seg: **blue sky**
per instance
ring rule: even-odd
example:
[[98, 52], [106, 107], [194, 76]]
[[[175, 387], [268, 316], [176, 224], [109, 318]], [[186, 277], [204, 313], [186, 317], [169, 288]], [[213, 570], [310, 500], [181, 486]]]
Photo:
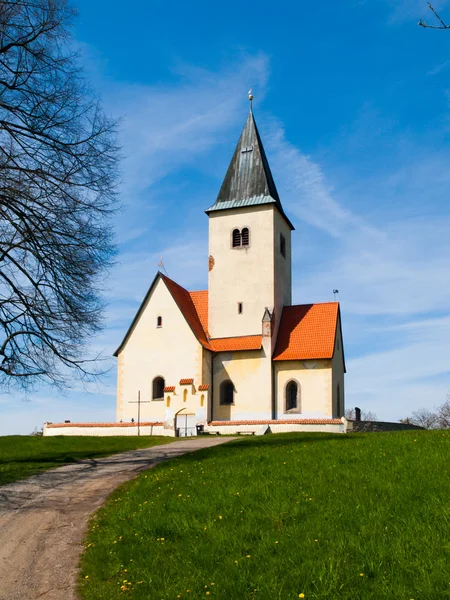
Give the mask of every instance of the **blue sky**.
[[[135, 0], [129, 8], [115, 0], [77, 0], [79, 15], [74, 32], [86, 70], [108, 113], [120, 117], [123, 153], [121, 197], [124, 207], [114, 222], [120, 247], [117, 263], [106, 282], [108, 306], [105, 331], [93, 341], [90, 351], [102, 350], [110, 356], [120, 342], [163, 257], [169, 276], [190, 289], [205, 289], [207, 282], [207, 218], [203, 211], [214, 202], [248, 112], [247, 89], [253, 87], [255, 114], [284, 208], [296, 227], [293, 239], [294, 303], [330, 301], [333, 288], [339, 288], [347, 365], [346, 404], [375, 412], [380, 419], [395, 420], [420, 407], [432, 407], [443, 402], [450, 387], [450, 205], [450, 32], [424, 30], [416, 25], [420, 17], [433, 20], [423, 0], [357, 0], [271, 3]], [[0, 397], [0, 433], [28, 433], [47, 420], [115, 420], [115, 361], [111, 361], [112, 370], [101, 385], [75, 388], [63, 396], [43, 387], [27, 398], [17, 392]], [[450, 21], [450, 1], [432, 3]]]

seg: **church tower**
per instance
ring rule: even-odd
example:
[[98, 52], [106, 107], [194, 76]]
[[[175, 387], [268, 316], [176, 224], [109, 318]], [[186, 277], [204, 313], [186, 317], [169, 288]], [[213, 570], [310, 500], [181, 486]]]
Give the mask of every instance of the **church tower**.
[[261, 334], [262, 321], [267, 308], [272, 315], [272, 327], [275, 340], [283, 306], [291, 306], [291, 232], [294, 228], [284, 212], [268, 163], [252, 110], [251, 109], [215, 203], [206, 212], [209, 218], [209, 278], [208, 321], [209, 335], [214, 338], [255, 335]]

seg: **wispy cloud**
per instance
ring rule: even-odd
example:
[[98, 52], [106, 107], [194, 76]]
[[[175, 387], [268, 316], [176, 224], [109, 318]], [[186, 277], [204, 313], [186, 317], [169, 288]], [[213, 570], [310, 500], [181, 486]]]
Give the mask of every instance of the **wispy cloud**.
[[450, 60], [447, 60], [443, 62], [439, 64], [438, 64], [427, 72], [426, 75], [431, 76], [437, 75], [437, 74], [446, 69], [450, 66]]

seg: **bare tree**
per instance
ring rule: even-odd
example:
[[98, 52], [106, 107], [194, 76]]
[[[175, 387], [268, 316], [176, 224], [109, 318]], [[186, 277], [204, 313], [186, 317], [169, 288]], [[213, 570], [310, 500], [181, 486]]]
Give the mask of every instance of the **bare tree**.
[[118, 157], [114, 122], [104, 116], [99, 105], [84, 80], [71, 45], [69, 31], [74, 13], [65, 0], [8, 0], [0, 2], [0, 384], [4, 387], [16, 382], [23, 386], [41, 380], [62, 386], [75, 371], [83, 377], [94, 371], [83, 359], [83, 343], [100, 328], [103, 307], [98, 292], [104, 271], [110, 264], [114, 246], [108, 216], [115, 207]]
[[450, 396], [447, 396], [447, 400], [438, 408], [437, 419], [438, 417], [438, 425], [440, 429], [450, 428]]
[[444, 403], [436, 408], [434, 412], [423, 408], [413, 412], [411, 416], [401, 420], [400, 422], [418, 425], [427, 429], [443, 429], [450, 428], [450, 394]]
[[450, 29], [450, 25], [447, 25], [429, 2], [427, 2], [429, 8], [432, 12], [436, 19], [439, 24], [440, 25], [431, 25], [427, 24], [424, 20], [420, 19], [418, 23], [418, 25], [424, 28], [442, 29]]
[[422, 427], [426, 429], [435, 429], [439, 427], [438, 422], [438, 418], [437, 414], [427, 409], [423, 408], [413, 412], [411, 416], [407, 419], [408, 423]]

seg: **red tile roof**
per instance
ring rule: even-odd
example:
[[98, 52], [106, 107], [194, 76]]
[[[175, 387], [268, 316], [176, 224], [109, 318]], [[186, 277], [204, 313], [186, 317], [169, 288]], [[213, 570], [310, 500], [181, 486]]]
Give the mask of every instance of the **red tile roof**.
[[190, 291], [189, 293], [194, 305], [203, 328], [208, 338], [209, 337], [208, 328], [208, 290], [203, 290], [201, 291]]
[[335, 302], [303, 305], [288, 306], [283, 309], [273, 360], [296, 360], [319, 359], [329, 359], [333, 357], [335, 341], [339, 312], [339, 304]]
[[226, 426], [249, 425], [262, 425], [271, 424], [275, 425], [280, 424], [300, 424], [304, 425], [321, 424], [341, 424], [342, 422], [340, 418], [318, 418], [314, 419], [303, 419], [281, 420], [253, 420], [231, 421], [212, 421], [207, 424], [210, 426]]
[[175, 386], [166, 386], [163, 391], [166, 392], [174, 392], [175, 390]]
[[209, 343], [192, 298], [189, 292], [178, 284], [163, 274], [160, 275], [166, 284], [171, 294], [191, 328], [193, 332], [201, 344], [207, 349], [212, 350], [212, 348]]
[[204, 391], [209, 390], [209, 384], [201, 384], [198, 388], [199, 391]]
[[[123, 422], [101, 423], [75, 423], [77, 422], [70, 423], [47, 423], [46, 426], [48, 428], [77, 427], [81, 428], [92, 427], [100, 428], [113, 427], [135, 427], [138, 425], [136, 420], [136, 422]], [[164, 422], [140, 422], [140, 426], [162, 426]]]
[[237, 351], [248, 350], [257, 350], [261, 348], [262, 344], [262, 335], [254, 335], [248, 336], [210, 339], [210, 344], [215, 352]]
[[187, 378], [185, 379], [180, 379], [179, 385], [186, 385], [193, 384], [194, 380], [193, 378]]

